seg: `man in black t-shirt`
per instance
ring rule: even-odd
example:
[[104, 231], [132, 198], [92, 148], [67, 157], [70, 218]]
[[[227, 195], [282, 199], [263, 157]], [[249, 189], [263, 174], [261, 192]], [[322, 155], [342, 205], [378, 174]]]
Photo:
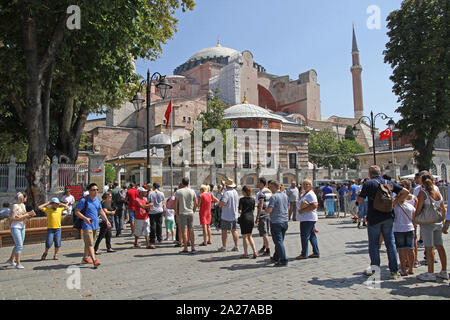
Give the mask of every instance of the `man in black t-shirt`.
[[[369, 169], [370, 180], [365, 183], [357, 199], [358, 203], [362, 203], [367, 196], [368, 198], [368, 213], [367, 217], [368, 227], [369, 254], [371, 262], [371, 266], [377, 266], [379, 269], [380, 263], [379, 244], [380, 234], [383, 235], [387, 251], [389, 263], [389, 268], [391, 272], [391, 279], [396, 280], [399, 275], [398, 270], [397, 251], [395, 246], [393, 228], [394, 216], [394, 212], [384, 213], [374, 209], [374, 200], [379, 184], [383, 184], [387, 183], [393, 185], [393, 193], [397, 194], [393, 207], [397, 202], [401, 202], [408, 196], [409, 192], [395, 182], [387, 181], [381, 177], [381, 169], [377, 166], [371, 166]], [[365, 270], [364, 275], [369, 276], [373, 275], [376, 271], [371, 268], [371, 270]]]

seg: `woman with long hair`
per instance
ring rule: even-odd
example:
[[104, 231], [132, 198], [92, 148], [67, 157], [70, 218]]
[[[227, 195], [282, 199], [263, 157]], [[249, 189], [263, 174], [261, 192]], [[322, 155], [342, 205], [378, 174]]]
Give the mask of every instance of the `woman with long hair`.
[[[401, 185], [410, 192], [410, 195], [406, 198], [405, 202], [410, 204], [415, 207], [413, 208], [417, 211], [418, 202], [418, 198], [412, 193], [411, 192], [413, 188], [412, 189], [412, 184], [410, 180], [405, 179], [400, 182], [400, 186]], [[417, 226], [418, 225], [414, 224], [414, 268], [418, 268], [420, 266], [420, 262], [418, 260], [418, 243], [417, 230]]]
[[[435, 281], [437, 277], [444, 279], [448, 279], [447, 266], [447, 259], [445, 250], [443, 246], [442, 231], [443, 224], [441, 223], [426, 224], [422, 224], [421, 228], [427, 260], [428, 272], [418, 276], [418, 279], [424, 281]], [[418, 203], [416, 212], [414, 216], [415, 217], [421, 214], [424, 209], [428, 209], [428, 207], [433, 206], [439, 209], [439, 213], [445, 218], [445, 205], [441, 194], [435, 190], [432, 176], [428, 174], [421, 175], [421, 178], [423, 187], [418, 196]], [[440, 273], [434, 275], [434, 253], [433, 246], [437, 249], [440, 258], [442, 269]]]
[[25, 238], [25, 234], [26, 220], [36, 215], [34, 211], [26, 212], [25, 203], [27, 199], [26, 193], [18, 192], [15, 197], [13, 206], [9, 217], [10, 223], [10, 229], [15, 245], [12, 251], [10, 258], [5, 262], [13, 266], [17, 269], [25, 269], [21, 263], [20, 258], [21, 251], [22, 251]]
[[[94, 247], [95, 254], [99, 254], [98, 250], [101, 242], [103, 238], [105, 238], [107, 250], [107, 252], [115, 252], [111, 245], [111, 238], [112, 236], [111, 231], [111, 227], [107, 227], [107, 221], [103, 221], [103, 219], [100, 215], [99, 220], [100, 231]], [[102, 209], [111, 225], [112, 225], [116, 208], [112, 206], [112, 193], [108, 191], [103, 194], [102, 199]]]
[[[413, 268], [414, 266], [414, 248], [416, 243], [415, 238], [414, 225], [412, 219], [417, 206], [416, 200], [414, 196], [410, 194], [403, 202], [399, 202], [394, 208], [395, 217], [393, 230], [397, 249], [399, 255], [401, 272], [399, 273], [403, 276], [414, 274]], [[411, 190], [411, 184], [409, 180], [402, 180], [399, 184], [409, 191]]]
[[255, 259], [257, 258], [257, 254], [256, 247], [254, 241], [252, 237], [252, 233], [254, 226], [254, 217], [255, 201], [252, 195], [252, 191], [250, 187], [244, 186], [242, 190], [243, 196], [239, 201], [238, 209], [240, 214], [239, 221], [241, 232], [243, 239], [244, 255], [240, 258], [249, 258], [248, 253], [248, 245], [249, 243], [253, 251], [253, 255], [252, 258]]

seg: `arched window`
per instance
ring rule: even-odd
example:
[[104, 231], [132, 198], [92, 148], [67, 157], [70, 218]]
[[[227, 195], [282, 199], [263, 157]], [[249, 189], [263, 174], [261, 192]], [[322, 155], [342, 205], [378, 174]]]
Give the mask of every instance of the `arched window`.
[[433, 175], [437, 175], [437, 168], [435, 164], [433, 162], [431, 169], [431, 174]]

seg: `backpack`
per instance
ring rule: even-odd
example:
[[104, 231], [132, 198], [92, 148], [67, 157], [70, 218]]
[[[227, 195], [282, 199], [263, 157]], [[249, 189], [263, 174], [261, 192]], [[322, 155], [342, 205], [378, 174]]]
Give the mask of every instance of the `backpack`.
[[166, 206], [167, 209], [173, 209], [171, 210], [175, 209], [175, 202], [176, 200], [175, 195], [172, 195], [167, 202], [165, 206]]
[[[72, 213], [73, 217], [73, 228], [78, 229], [76, 230], [81, 230], [82, 228], [82, 222], [84, 221], [75, 214], [75, 210], [74, 209]], [[85, 197], [85, 204], [83, 210], [80, 211], [81, 214], [85, 215], [88, 203], [87, 197]]]
[[383, 184], [376, 180], [378, 184], [378, 187], [373, 201], [373, 205], [374, 209], [380, 212], [385, 213], [391, 213], [393, 209], [393, 205], [394, 201], [393, 194], [392, 195], [393, 185], [385, 182], [384, 184]]
[[126, 190], [122, 189], [120, 190], [119, 191], [117, 195], [117, 202], [120, 203], [124, 203], [126, 198], [127, 192]]

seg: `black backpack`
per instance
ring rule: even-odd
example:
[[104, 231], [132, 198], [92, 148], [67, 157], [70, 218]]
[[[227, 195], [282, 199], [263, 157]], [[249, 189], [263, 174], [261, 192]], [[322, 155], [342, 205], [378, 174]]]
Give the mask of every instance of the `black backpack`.
[[[84, 221], [75, 214], [75, 210], [74, 209], [72, 214], [73, 216], [73, 228], [78, 229], [76, 230], [81, 230], [82, 228], [82, 222]], [[84, 216], [85, 215], [88, 203], [87, 197], [85, 197], [85, 204], [83, 210], [81, 210], [81, 212]]]

